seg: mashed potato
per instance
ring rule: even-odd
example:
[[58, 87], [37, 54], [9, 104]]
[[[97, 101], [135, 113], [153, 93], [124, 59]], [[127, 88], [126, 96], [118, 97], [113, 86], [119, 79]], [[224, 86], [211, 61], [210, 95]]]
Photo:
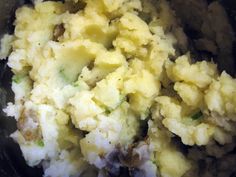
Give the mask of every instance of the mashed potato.
[[[110, 174], [119, 176], [120, 168], [128, 168], [133, 176], [161, 177], [180, 177], [188, 174], [196, 169], [197, 162], [184, 153], [174, 140], [178, 136], [182, 145], [195, 146], [206, 146], [214, 142], [224, 145], [232, 142], [236, 132], [234, 126], [236, 122], [236, 80], [225, 72], [219, 73], [215, 63], [205, 61], [193, 62], [189, 54], [177, 56], [175, 46], [177, 41], [170, 29], [175, 27], [182, 36], [183, 31], [176, 22], [174, 14], [165, 0], [156, 2], [136, 0], [78, 0], [68, 0], [63, 3], [50, 1], [35, 3], [34, 7], [23, 6], [16, 11], [15, 31], [13, 35], [5, 35], [2, 40], [0, 58], [8, 56], [8, 66], [13, 70], [12, 89], [15, 94], [15, 102], [10, 104], [3, 110], [10, 116], [14, 116], [17, 121], [18, 130], [11, 135], [19, 144], [25, 159], [30, 166], [43, 165], [45, 177], [94, 176], [106, 176]], [[146, 121], [148, 125], [148, 133], [142, 138], [143, 125]]]

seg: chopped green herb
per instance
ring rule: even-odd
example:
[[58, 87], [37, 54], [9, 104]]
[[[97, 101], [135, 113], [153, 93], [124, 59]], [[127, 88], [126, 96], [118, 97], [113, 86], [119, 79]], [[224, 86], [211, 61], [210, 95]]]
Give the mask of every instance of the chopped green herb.
[[69, 78], [67, 77], [65, 73], [65, 69], [63, 68], [62, 67], [59, 71], [59, 73], [61, 77], [62, 78], [64, 78], [62, 79], [66, 81], [69, 82]]
[[200, 111], [191, 116], [192, 119], [195, 120], [196, 120], [202, 117], [203, 115], [204, 114]]
[[74, 82], [72, 85], [75, 87], [79, 87], [79, 82]]
[[105, 111], [105, 112], [108, 116], [112, 111], [111, 109], [107, 108]]
[[123, 102], [127, 101], [127, 97], [125, 95], [121, 95], [121, 99], [120, 106]]
[[44, 143], [43, 140], [39, 140], [36, 142], [38, 146], [43, 147], [44, 147]]
[[20, 75], [15, 75], [12, 77], [12, 81], [18, 84], [21, 82], [24, 76]]
[[119, 102], [114, 108], [106, 107], [105, 112], [108, 116], [109, 114], [120, 106], [122, 106], [120, 105], [126, 101], [126, 97], [125, 96], [121, 96], [120, 102]]

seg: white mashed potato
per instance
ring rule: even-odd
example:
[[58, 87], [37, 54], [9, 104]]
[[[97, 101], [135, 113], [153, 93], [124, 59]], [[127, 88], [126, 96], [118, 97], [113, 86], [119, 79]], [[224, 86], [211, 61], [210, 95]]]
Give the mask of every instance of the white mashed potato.
[[[236, 80], [225, 72], [219, 73], [215, 63], [206, 61], [193, 62], [189, 54], [177, 57], [175, 49], [176, 39], [169, 28], [176, 28], [182, 36], [183, 31], [176, 23], [174, 14], [165, 0], [159, 1], [155, 4], [151, 2], [142, 0], [68, 0], [64, 3], [48, 1], [35, 3], [34, 7], [24, 6], [16, 11], [15, 31], [13, 35], [5, 35], [2, 40], [0, 58], [8, 58], [8, 66], [13, 70], [12, 89], [15, 94], [15, 102], [10, 104], [3, 110], [10, 116], [14, 116], [17, 121], [18, 130], [11, 135], [19, 144], [25, 159], [30, 166], [43, 165], [45, 177], [96, 176], [101, 177], [113, 172], [108, 166], [112, 164], [117, 168], [125, 166], [131, 169], [135, 168], [134, 176], [154, 177], [158, 175], [162, 177], [181, 177], [196, 169], [197, 163], [184, 153], [173, 141], [174, 137], [179, 137], [182, 144], [190, 146], [206, 146], [214, 142], [224, 145], [232, 142], [236, 132]], [[131, 162], [127, 164], [127, 157], [118, 163], [110, 159], [113, 153], [121, 150], [124, 157], [131, 147], [134, 157], [139, 157], [136, 163]], [[148, 121], [148, 132], [145, 139], [140, 140], [142, 124]], [[140, 142], [138, 146], [132, 146], [139, 138]]]

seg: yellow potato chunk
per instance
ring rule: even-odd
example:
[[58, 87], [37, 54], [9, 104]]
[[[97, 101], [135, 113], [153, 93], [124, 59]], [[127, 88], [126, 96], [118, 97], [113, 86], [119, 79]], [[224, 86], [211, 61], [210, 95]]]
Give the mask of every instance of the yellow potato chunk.
[[130, 93], [134, 93], [138, 92], [142, 94], [143, 96], [147, 97], [151, 97], [158, 93], [159, 89], [160, 86], [158, 81], [156, 81], [154, 77], [150, 72], [146, 70], [143, 70], [139, 73], [141, 74], [137, 74], [131, 75], [127, 81], [125, 81], [124, 86], [124, 92], [128, 94]]
[[199, 90], [197, 86], [191, 84], [176, 82], [174, 86], [174, 88], [178, 93], [183, 100], [187, 105], [195, 107], [199, 106], [203, 98], [203, 95], [201, 91]]
[[116, 50], [118, 51], [104, 51], [99, 54], [98, 55], [96, 59], [95, 58], [95, 62], [94, 64], [100, 67], [109, 67], [107, 68], [112, 67], [110, 68], [114, 67], [118, 67], [126, 64], [126, 60], [125, 58], [120, 51]]
[[169, 77], [174, 81], [182, 81], [193, 84], [200, 88], [204, 88], [208, 86], [212, 81], [212, 80], [216, 75], [217, 77], [216, 65], [212, 63], [204, 61], [200, 62], [196, 62], [195, 64], [190, 64], [188, 55], [184, 55], [176, 59], [175, 63], [169, 61], [166, 65], [166, 68], [168, 76]]
[[84, 91], [77, 93], [74, 97], [69, 100], [69, 101], [71, 105], [70, 112], [71, 112], [73, 124], [78, 128], [82, 130], [89, 131], [94, 130], [92, 129], [96, 128], [97, 123], [96, 116], [104, 111], [103, 110], [103, 109], [98, 106], [92, 99], [94, 97], [93, 93], [92, 93], [88, 91]]
[[158, 160], [160, 164], [160, 169], [162, 176], [171, 177], [180, 177], [184, 175], [190, 168], [191, 166], [188, 160], [179, 152], [174, 149], [169, 148], [171, 149], [166, 149], [161, 152], [161, 153], [157, 155], [158, 157], [159, 155]]
[[95, 94], [95, 99], [97, 100], [109, 108], [114, 109], [121, 103], [122, 99], [121, 93], [120, 90], [121, 89], [123, 84], [123, 80], [122, 78], [125, 72], [125, 68], [121, 67], [122, 68], [119, 68], [114, 72], [108, 75], [107, 78], [102, 80], [103, 81], [98, 82], [96, 86], [93, 90], [94, 96]]
[[223, 72], [219, 78], [218, 79], [213, 81], [209, 88], [209, 89], [206, 90], [205, 101], [209, 109], [209, 110], [214, 111], [221, 115], [225, 115], [224, 114], [231, 116], [236, 114], [236, 80], [231, 77], [231, 76], [224, 72]]

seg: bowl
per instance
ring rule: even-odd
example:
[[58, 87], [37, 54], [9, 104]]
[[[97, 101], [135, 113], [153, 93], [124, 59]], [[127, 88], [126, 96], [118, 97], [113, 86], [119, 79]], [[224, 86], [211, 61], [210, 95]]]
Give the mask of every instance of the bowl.
[[[7, 66], [7, 60], [1, 60], [0, 63], [0, 177], [38, 177], [42, 176], [43, 172], [42, 168], [38, 167], [32, 168], [27, 165], [23, 157], [19, 147], [9, 136], [12, 133], [16, 130], [16, 121], [12, 118], [6, 117], [2, 110], [6, 106], [7, 102], [10, 102], [14, 101], [14, 96], [11, 90], [11, 80], [12, 74], [10, 70]], [[23, 0], [0, 0], [0, 37], [5, 33], [13, 33], [14, 29], [13, 25], [14, 19], [14, 13], [17, 8], [25, 4], [31, 4], [31, 1]], [[229, 17], [230, 22], [234, 30], [236, 31], [236, 0], [221, 0], [220, 2], [224, 7]], [[235, 64], [230, 68], [225, 66], [220, 69], [225, 70], [235, 76], [236, 68]], [[188, 25], [185, 30], [189, 32], [189, 36], [194, 38], [194, 33]], [[233, 50], [234, 62], [236, 58], [236, 44], [234, 41]]]

